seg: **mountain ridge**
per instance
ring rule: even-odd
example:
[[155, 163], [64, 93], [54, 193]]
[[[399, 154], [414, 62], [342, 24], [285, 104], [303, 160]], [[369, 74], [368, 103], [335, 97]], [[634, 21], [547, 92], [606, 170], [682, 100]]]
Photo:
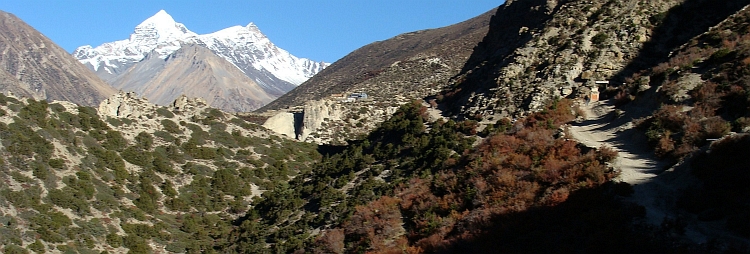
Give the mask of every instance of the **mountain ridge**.
[[[374, 42], [364, 46], [348, 54], [293, 90], [260, 109], [259, 111], [277, 110], [283, 108], [303, 105], [305, 101], [322, 99], [334, 94], [349, 92], [366, 91], [378, 97], [378, 92], [385, 92], [389, 89], [380, 89], [365, 82], [376, 77], [398, 62], [409, 63], [436, 57], [447, 64], [441, 71], [447, 72], [438, 79], [446, 79], [458, 73], [455, 69], [463, 65], [470, 54], [471, 50], [482, 38], [486, 33], [490, 18], [495, 10], [490, 10], [478, 16], [456, 24], [440, 28], [423, 30], [401, 34], [386, 40]], [[399, 77], [397, 68], [393, 68], [397, 73], [382, 76], [388, 82], [397, 82], [412, 79], [417, 80], [430, 74], [421, 73], [415, 78], [409, 78]], [[397, 85], [398, 89], [417, 90], [429, 85], [410, 81], [406, 84]], [[394, 94], [384, 94], [380, 98], [387, 99]], [[424, 66], [414, 66], [419, 68]]]
[[261, 87], [264, 93], [279, 96], [287, 92], [325, 68], [328, 64], [324, 62], [317, 62], [304, 58], [299, 58], [273, 44], [252, 22], [245, 26], [234, 26], [211, 33], [199, 35], [189, 30], [182, 24], [176, 22], [166, 11], [162, 10], [138, 25], [128, 39], [105, 43], [95, 48], [89, 45], [79, 47], [72, 54], [116, 88], [124, 86], [115, 82], [123, 82], [123, 78], [117, 78], [130, 68], [140, 63], [145, 57], [153, 52], [164, 59], [185, 45], [195, 44], [203, 46], [231, 63]]
[[116, 91], [68, 54], [67, 52], [36, 30], [12, 14], [0, 11], [0, 52], [4, 52], [0, 56], [0, 81], [4, 90], [25, 97], [52, 100], [65, 100], [84, 105], [95, 105]]

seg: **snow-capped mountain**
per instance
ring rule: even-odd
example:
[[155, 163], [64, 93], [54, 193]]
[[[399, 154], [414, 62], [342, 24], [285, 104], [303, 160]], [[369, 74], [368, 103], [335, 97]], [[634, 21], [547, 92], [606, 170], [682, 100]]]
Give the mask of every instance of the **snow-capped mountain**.
[[162, 10], [138, 25], [128, 39], [106, 43], [96, 47], [88, 45], [80, 47], [73, 52], [74, 57], [93, 70], [106, 81], [111, 82], [133, 65], [143, 60], [147, 54], [156, 53], [160, 58], [165, 59], [184, 45], [195, 44], [206, 47], [219, 56], [226, 59], [261, 86], [267, 92], [278, 96], [292, 89], [325, 68], [329, 64], [322, 62], [316, 62], [308, 59], [295, 57], [288, 52], [275, 46], [252, 22], [246, 26], [236, 26], [228, 28], [209, 34], [199, 35], [191, 31], [181, 23], [177, 23], [166, 11]]

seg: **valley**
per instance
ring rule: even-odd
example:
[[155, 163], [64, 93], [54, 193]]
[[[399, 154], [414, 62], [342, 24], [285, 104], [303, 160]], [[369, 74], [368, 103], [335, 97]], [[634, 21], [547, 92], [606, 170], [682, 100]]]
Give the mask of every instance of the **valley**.
[[598, 1], [508, 0], [495, 9], [451, 26], [410, 32], [363, 46], [332, 64], [299, 58], [273, 44], [254, 23], [205, 34], [194, 33], [163, 10], [137, 25], [128, 39], [78, 48], [71, 55], [9, 12], [0, 12], [0, 149], [0, 252], [8, 253], [750, 253], [750, 161], [750, 8], [750, 1], [669, 0], [663, 1]]

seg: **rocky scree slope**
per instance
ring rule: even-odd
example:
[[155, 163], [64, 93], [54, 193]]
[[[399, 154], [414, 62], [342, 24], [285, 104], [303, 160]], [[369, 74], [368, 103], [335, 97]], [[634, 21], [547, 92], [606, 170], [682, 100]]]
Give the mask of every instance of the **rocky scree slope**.
[[0, 137], [3, 147], [0, 151], [0, 219], [0, 250], [6, 253], [29, 250], [36, 252], [122, 253], [127, 252], [199, 252], [224, 244], [232, 227], [231, 221], [246, 213], [252, 198], [299, 173], [307, 171], [309, 163], [319, 157], [314, 145], [294, 141], [280, 137], [258, 125], [249, 123], [216, 109], [209, 108], [204, 100], [180, 97], [168, 106], [157, 106], [131, 93], [119, 93], [103, 101], [98, 109], [80, 106], [67, 102], [46, 102], [0, 95]]
[[117, 91], [100, 79], [53, 42], [12, 14], [0, 11], [0, 88], [4, 93], [11, 92], [18, 95], [32, 98], [52, 100], [64, 100], [88, 106], [95, 105]]

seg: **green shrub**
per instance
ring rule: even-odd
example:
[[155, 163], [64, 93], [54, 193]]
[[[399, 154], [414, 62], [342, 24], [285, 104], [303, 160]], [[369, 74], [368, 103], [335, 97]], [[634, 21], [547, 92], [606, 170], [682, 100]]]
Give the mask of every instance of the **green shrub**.
[[122, 247], [122, 237], [120, 237], [120, 235], [113, 233], [109, 233], [106, 238], [107, 240], [107, 244], [113, 248], [119, 248], [121, 245]]
[[119, 127], [123, 125], [123, 121], [117, 118], [107, 117], [107, 122], [111, 125], [115, 127]]
[[721, 48], [715, 52], [710, 56], [710, 60], [718, 60], [723, 58], [728, 55], [732, 52], [730, 49], [726, 48]]
[[9, 107], [8, 108], [14, 112], [19, 112], [21, 110], [22, 106], [23, 105], [17, 104], [11, 104], [7, 106]]
[[161, 107], [157, 109], [156, 112], [160, 115], [167, 118], [173, 118], [174, 116], [174, 114], [169, 110], [163, 107]]
[[176, 134], [181, 134], [182, 132], [179, 127], [174, 121], [167, 119], [163, 119], [161, 122], [162, 125], [165, 131]]
[[29, 245], [28, 244], [28, 249], [33, 251], [37, 253], [44, 253], [45, 248], [41, 241], [38, 238], [35, 242]]
[[28, 251], [25, 249], [21, 247], [14, 244], [7, 244], [3, 250], [3, 252], [6, 254], [28, 254]]
[[155, 136], [159, 138], [160, 138], [166, 142], [171, 143], [175, 142], [177, 139], [173, 136], [167, 132], [163, 131], [156, 131], [152, 134]]
[[38, 101], [31, 99], [27, 99], [27, 105], [20, 110], [19, 115], [22, 119], [30, 121], [36, 124], [41, 127], [47, 126], [47, 120], [48, 112], [47, 110], [48, 106], [47, 102], [43, 100]]
[[62, 169], [64, 166], [64, 160], [60, 158], [53, 158], [48, 161], [49, 166], [55, 169]]
[[178, 172], [173, 169], [172, 165], [167, 157], [158, 153], [154, 153], [154, 157], [153, 162], [154, 170], [158, 172], [173, 176], [177, 175]]
[[105, 135], [106, 141], [103, 142], [103, 147], [109, 150], [119, 151], [123, 151], [128, 145], [128, 141], [124, 138], [120, 132], [115, 130], [108, 130]]
[[136, 146], [131, 146], [124, 150], [121, 154], [122, 158], [127, 161], [135, 165], [143, 167], [147, 166], [152, 164], [153, 160], [153, 155], [149, 152], [143, 150]]
[[224, 114], [220, 110], [213, 108], [207, 109], [209, 110], [204, 111], [204, 114], [205, 118], [203, 119], [204, 123], [215, 120], [224, 118]]
[[78, 118], [80, 126], [85, 132], [91, 129], [107, 130], [109, 129], [108, 125], [101, 120], [98, 115], [96, 109], [91, 107], [87, 107], [79, 106], [78, 109]]
[[595, 45], [599, 45], [603, 43], [608, 39], [608, 35], [602, 31], [591, 38], [591, 43]]
[[137, 144], [139, 149], [146, 151], [150, 150], [152, 147], [154, 141], [153, 140], [153, 136], [150, 134], [146, 132], [140, 132], [135, 138], [135, 140]]

